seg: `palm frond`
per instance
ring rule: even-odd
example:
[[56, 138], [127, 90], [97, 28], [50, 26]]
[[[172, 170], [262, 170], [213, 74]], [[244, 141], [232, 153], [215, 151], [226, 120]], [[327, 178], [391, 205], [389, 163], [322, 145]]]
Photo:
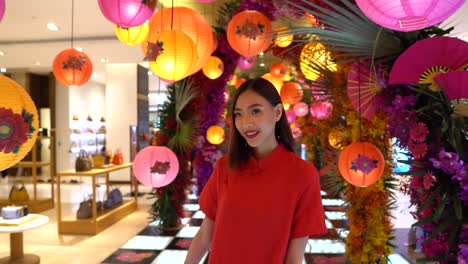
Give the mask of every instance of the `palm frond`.
[[183, 123], [179, 124], [176, 132], [169, 141], [168, 144], [169, 148], [173, 149], [178, 150], [179, 153], [186, 153], [190, 147], [194, 144], [196, 137], [196, 126], [192, 119], [191, 121], [187, 121]]
[[176, 120], [179, 125], [183, 122], [180, 117], [180, 114], [189, 103], [197, 96], [198, 92], [194, 89], [192, 81], [188, 80], [190, 78], [185, 78], [187, 79], [184, 79], [181, 85], [177, 87], [175, 87], [175, 102]]

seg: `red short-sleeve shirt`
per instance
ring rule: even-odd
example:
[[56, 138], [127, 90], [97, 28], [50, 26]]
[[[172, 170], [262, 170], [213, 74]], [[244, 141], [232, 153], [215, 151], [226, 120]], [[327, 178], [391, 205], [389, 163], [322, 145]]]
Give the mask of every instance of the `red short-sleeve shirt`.
[[199, 201], [202, 211], [215, 222], [209, 264], [256, 264], [260, 263], [277, 264], [284, 263], [287, 252], [289, 240], [295, 238], [315, 236], [327, 233], [320, 192], [319, 176], [314, 166], [302, 160], [295, 154], [286, 150], [280, 143], [271, 154], [260, 160], [250, 159], [245, 169], [234, 171], [227, 169], [226, 156], [217, 161], [212, 175], [202, 192]]

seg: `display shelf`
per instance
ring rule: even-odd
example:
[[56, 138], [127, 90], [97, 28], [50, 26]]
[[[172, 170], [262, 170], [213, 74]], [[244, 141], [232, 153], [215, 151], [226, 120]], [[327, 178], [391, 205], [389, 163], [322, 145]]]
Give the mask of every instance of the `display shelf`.
[[[77, 172], [73, 169], [57, 173], [57, 208], [58, 230], [59, 234], [74, 234], [95, 235], [126, 216], [137, 210], [137, 195], [134, 195], [131, 200], [126, 200], [120, 205], [107, 209], [101, 210], [97, 210], [96, 202], [97, 198], [97, 193], [96, 186], [99, 184], [105, 184], [106, 188], [106, 198], [109, 194], [109, 174], [114, 171], [130, 168], [131, 170], [132, 163], [126, 163], [119, 165], [110, 166], [103, 168], [95, 168], [89, 171], [81, 172]], [[92, 217], [88, 219], [77, 219], [75, 214], [62, 217], [61, 192], [61, 178], [70, 176], [91, 177], [92, 191]], [[99, 182], [101, 176], [104, 176], [104, 183]]]
[[79, 121], [73, 120], [70, 125], [70, 152], [77, 156], [81, 149], [85, 150], [89, 155], [91, 155], [101, 151], [102, 148], [106, 146], [106, 133], [105, 122]]

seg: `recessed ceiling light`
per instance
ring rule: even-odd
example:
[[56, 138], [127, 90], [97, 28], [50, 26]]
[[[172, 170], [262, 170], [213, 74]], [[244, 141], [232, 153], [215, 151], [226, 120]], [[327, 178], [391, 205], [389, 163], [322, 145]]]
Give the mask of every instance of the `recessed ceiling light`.
[[0, 56], [4, 56], [6, 53], [5, 52], [0, 50]]
[[8, 70], [6, 68], [2, 67], [0, 68], [0, 72], [4, 73]]
[[108, 59], [106, 58], [101, 58], [100, 61], [102, 63], [107, 63], [108, 61]]
[[39, 60], [38, 62], [37, 60], [35, 63], [36, 66], [39, 66], [40, 64]]
[[75, 49], [80, 52], [83, 52], [83, 48], [79, 47], [76, 47]]
[[47, 24], [47, 28], [51, 31], [55, 31], [55, 32], [60, 30], [60, 29], [57, 24], [53, 23], [54, 22], [50, 22], [48, 23]]

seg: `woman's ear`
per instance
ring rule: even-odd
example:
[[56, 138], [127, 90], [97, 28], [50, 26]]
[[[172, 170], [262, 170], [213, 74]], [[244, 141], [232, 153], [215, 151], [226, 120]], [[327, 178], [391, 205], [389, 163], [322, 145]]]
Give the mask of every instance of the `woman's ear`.
[[281, 119], [283, 112], [283, 105], [280, 103], [278, 104], [274, 107], [275, 120], [278, 121]]

